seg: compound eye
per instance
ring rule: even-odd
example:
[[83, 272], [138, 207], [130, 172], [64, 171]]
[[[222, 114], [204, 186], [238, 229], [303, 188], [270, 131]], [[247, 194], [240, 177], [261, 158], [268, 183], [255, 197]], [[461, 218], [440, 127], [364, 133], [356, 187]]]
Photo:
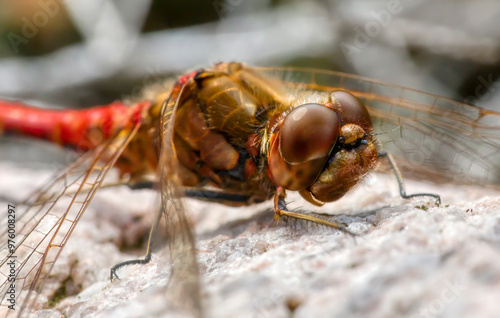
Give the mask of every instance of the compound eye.
[[280, 132], [280, 152], [283, 159], [290, 164], [300, 164], [312, 160], [328, 156], [338, 137], [341, 123], [339, 117], [335, 111], [323, 105], [317, 104], [304, 104], [296, 108], [289, 113], [284, 120]]
[[339, 90], [331, 93], [332, 100], [335, 108], [339, 110], [337, 112], [343, 124], [355, 124], [360, 126], [364, 129], [366, 133], [372, 133], [372, 124], [370, 116], [366, 108], [362, 102], [349, 92]]

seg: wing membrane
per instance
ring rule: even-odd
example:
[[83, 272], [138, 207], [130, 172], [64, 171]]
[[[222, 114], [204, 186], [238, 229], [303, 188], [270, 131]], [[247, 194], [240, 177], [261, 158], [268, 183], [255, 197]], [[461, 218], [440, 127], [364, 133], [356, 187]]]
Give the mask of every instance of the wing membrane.
[[[16, 295], [18, 300], [16, 309], [20, 316], [19, 308], [33, 307], [36, 301], [36, 291], [42, 290], [45, 281], [75, 227], [92, 200], [96, 192], [102, 184], [105, 177], [136, 132], [140, 125], [138, 122], [133, 129], [124, 130], [115, 137], [82, 157], [62, 172], [52, 181], [36, 193], [33, 199], [25, 201], [28, 207], [18, 219], [19, 224], [23, 221], [22, 226], [16, 230], [16, 243], [15, 250], [11, 254], [5, 245], [0, 249], [0, 292], [1, 310], [6, 310], [8, 315], [16, 313], [4, 307], [9, 305], [6, 298], [9, 285], [8, 276], [10, 272], [8, 261], [15, 257], [15, 275]], [[8, 235], [4, 232], [2, 238]]]
[[184, 192], [180, 186], [180, 180], [177, 157], [173, 145], [173, 137], [176, 112], [182, 99], [189, 87], [185, 84], [179, 92], [174, 91], [163, 109], [161, 126], [162, 132], [162, 149], [159, 162], [159, 174], [161, 178], [161, 208], [165, 218], [172, 264], [172, 275], [166, 293], [168, 301], [178, 310], [188, 314], [193, 317], [202, 317], [198, 268], [196, 257], [195, 242], [191, 222], [185, 211], [184, 203], [182, 199]]
[[283, 78], [288, 86], [321, 91], [330, 91], [336, 89], [349, 90], [366, 104], [372, 117], [375, 132], [384, 149], [394, 155], [405, 177], [423, 178], [433, 181], [452, 181], [460, 183], [500, 184], [500, 113], [465, 104], [442, 97], [353, 75], [335, 72], [309, 69], [289, 68], [262, 68], [261, 70], [278, 78]]

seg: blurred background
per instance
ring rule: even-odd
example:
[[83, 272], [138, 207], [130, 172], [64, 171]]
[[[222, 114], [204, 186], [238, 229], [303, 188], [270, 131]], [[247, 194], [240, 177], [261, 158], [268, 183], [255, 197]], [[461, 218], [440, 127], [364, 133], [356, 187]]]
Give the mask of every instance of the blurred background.
[[141, 0], [1, 0], [0, 5], [0, 98], [21, 100], [37, 106], [59, 108], [78, 108], [107, 103], [137, 93], [145, 86], [159, 82], [164, 77], [211, 65], [220, 61], [240, 61], [253, 65], [295, 65], [334, 70], [357, 74], [441, 95], [487, 108], [500, 110], [500, 2], [496, 0], [433, 0], [328, 0], [318, 1], [268, 0]]

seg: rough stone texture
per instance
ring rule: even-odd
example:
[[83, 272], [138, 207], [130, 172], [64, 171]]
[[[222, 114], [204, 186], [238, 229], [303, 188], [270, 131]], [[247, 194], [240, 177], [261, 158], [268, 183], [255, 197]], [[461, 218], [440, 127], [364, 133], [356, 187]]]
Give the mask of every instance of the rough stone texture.
[[[341, 232], [299, 223], [291, 226], [273, 225], [270, 202], [244, 208], [233, 208], [199, 202], [189, 202], [191, 217], [196, 224], [198, 256], [200, 267], [203, 305], [206, 317], [291, 317], [291, 307], [297, 317], [497, 317], [500, 292], [500, 191], [476, 186], [435, 185], [407, 180], [408, 192], [435, 192], [442, 195], [443, 204], [436, 208], [425, 199], [405, 200], [398, 197], [397, 184], [391, 175], [373, 174], [366, 182], [339, 201], [319, 209], [325, 211], [346, 213], [335, 217], [337, 221], [348, 224], [347, 228], [358, 235], [355, 239]], [[99, 317], [184, 316], [172, 311], [172, 307], [163, 297], [170, 269], [168, 256], [161, 252], [155, 254], [151, 263], [143, 266], [131, 266], [119, 271], [121, 280], [110, 283], [109, 268], [118, 262], [140, 256], [144, 248], [129, 248], [147, 233], [153, 214], [155, 195], [151, 190], [133, 191], [125, 187], [101, 190], [72, 236], [57, 263], [45, 287], [46, 291], [58, 289], [62, 281], [66, 286], [67, 296], [53, 308], [38, 310], [35, 317], [58, 317], [62, 314], [71, 317], [95, 316]], [[2, 162], [0, 166], [0, 194], [14, 199], [21, 198], [50, 174], [21, 169]], [[309, 208], [297, 195], [290, 195], [291, 207]], [[117, 245], [130, 247], [121, 253]], [[37, 301], [42, 304], [46, 298], [40, 296]], [[429, 206], [428, 210], [416, 207]]]

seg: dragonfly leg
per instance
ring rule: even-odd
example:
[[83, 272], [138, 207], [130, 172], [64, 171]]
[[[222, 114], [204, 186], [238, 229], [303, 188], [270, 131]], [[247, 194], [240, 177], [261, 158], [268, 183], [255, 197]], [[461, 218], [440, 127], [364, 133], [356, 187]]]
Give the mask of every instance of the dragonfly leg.
[[[8, 196], [0, 195], [0, 202], [8, 202], [17, 205], [21, 205], [26, 203], [27, 201], [26, 199], [21, 201], [10, 198]], [[100, 187], [100, 189], [111, 188], [126, 185], [128, 185], [128, 183], [119, 181], [120, 182], [115, 182], [104, 184]], [[52, 199], [55, 199], [52, 197], [42, 197], [35, 203], [40, 204], [47, 202]], [[84, 188], [79, 190], [79, 193], [87, 193], [94, 189], [91, 187], [86, 187]], [[76, 194], [76, 190], [74, 191], [69, 191], [64, 194], [67, 196], [73, 196]], [[131, 186], [128, 186], [134, 189], [136, 189]], [[143, 188], [138, 188], [141, 189]]]
[[282, 187], [278, 187], [277, 191], [274, 197], [274, 208], [275, 214], [278, 219], [281, 217], [288, 217], [312, 222], [337, 229], [350, 235], [355, 236], [355, 234], [349, 231], [342, 225], [334, 221], [328, 221], [311, 215], [300, 213], [288, 211], [286, 205], [285, 199], [286, 195], [285, 191]]
[[149, 235], [146, 254], [144, 258], [140, 259], [130, 260], [123, 262], [117, 264], [112, 267], [110, 273], [110, 280], [113, 281], [113, 278], [119, 279], [117, 274], [117, 270], [125, 266], [131, 265], [142, 264], [146, 264], [150, 262], [152, 255], [152, 246], [153, 236], [156, 230], [161, 219], [162, 214], [162, 210], [159, 208], [158, 214], [151, 228]]
[[128, 187], [133, 190], [152, 189], [157, 189], [158, 187], [158, 183], [153, 181], [145, 180], [138, 180], [140, 181], [128, 182], [127, 185]]
[[[141, 183], [140, 182], [141, 186], [135, 186], [135, 184], [131, 184], [125, 181], [119, 181], [115, 182], [112, 182], [101, 185], [99, 189], [112, 188], [122, 186], [127, 186], [133, 190], [138, 189], [149, 189], [153, 187], [142, 186], [146, 182]], [[42, 204], [54, 199], [53, 197], [40, 197], [36, 203], [38, 204]], [[78, 193], [83, 194], [93, 190], [93, 187], [85, 187], [78, 190]], [[75, 191], [69, 191], [65, 193], [65, 196], [73, 196], [77, 193], [76, 189]], [[18, 205], [25, 204], [27, 200], [19, 202], [13, 202], [12, 200], [8, 200], [5, 202], [10, 202]], [[0, 196], [0, 201], [8, 199], [7, 197]]]
[[243, 204], [254, 203], [262, 202], [264, 200], [256, 200], [252, 195], [248, 195], [236, 193], [226, 192], [214, 190], [200, 189], [196, 188], [184, 187], [184, 193], [186, 197], [192, 198], [204, 201], [222, 203], [241, 205]]
[[391, 154], [390, 154], [386, 152], [381, 152], [376, 155], [381, 158], [385, 158], [389, 163], [396, 177], [399, 187], [401, 197], [406, 199], [425, 196], [426, 197], [432, 197], [437, 200], [436, 201], [436, 205], [440, 205], [441, 203], [441, 199], [440, 195], [433, 193], [423, 193], [407, 194], [405, 188], [401, 173], [400, 172]]
[[[238, 205], [246, 204], [252, 200], [252, 196], [240, 194], [222, 192], [203, 189], [189, 188], [184, 188], [184, 195], [188, 197], [213, 202], [225, 202], [234, 203]], [[114, 278], [119, 279], [119, 278], [116, 272], [121, 268], [129, 265], [146, 264], [151, 260], [152, 252], [152, 238], [161, 219], [161, 211], [159, 211], [158, 215], [150, 231], [148, 242], [147, 251], [145, 257], [141, 259], [129, 260], [115, 265], [111, 268], [110, 279], [113, 280]], [[131, 188], [136, 189], [152, 188], [155, 183], [145, 181], [143, 182], [133, 184]], [[135, 186], [139, 184], [139, 188]]]

